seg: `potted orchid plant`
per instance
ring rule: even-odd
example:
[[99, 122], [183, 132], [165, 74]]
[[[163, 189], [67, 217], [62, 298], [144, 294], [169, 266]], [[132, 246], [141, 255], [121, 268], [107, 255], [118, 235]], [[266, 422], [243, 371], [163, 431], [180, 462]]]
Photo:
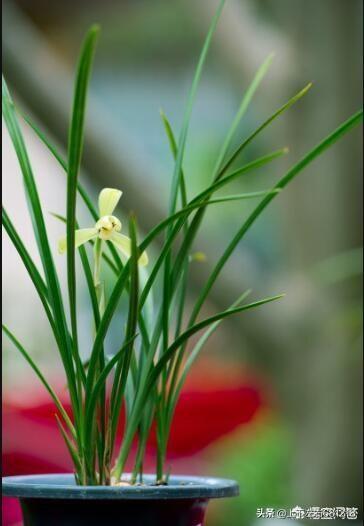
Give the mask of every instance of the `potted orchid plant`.
[[[3, 494], [18, 497], [22, 503], [25, 525], [107, 525], [116, 524], [132, 526], [202, 525], [208, 499], [238, 495], [238, 485], [232, 480], [169, 475], [166, 470], [168, 442], [176, 406], [188, 372], [209, 338], [224, 319], [278, 300], [282, 294], [248, 301], [249, 291], [244, 291], [223, 311], [201, 320], [199, 316], [203, 305], [224, 266], [240, 241], [267, 206], [306, 166], [360, 122], [363, 112], [356, 113], [325, 138], [284, 174], [275, 186], [262, 191], [230, 195], [215, 194], [231, 182], [279, 159], [288, 152], [287, 148], [276, 150], [234, 169], [233, 165], [240, 155], [267, 127], [307, 93], [312, 84], [306, 86], [275, 111], [231, 152], [231, 147], [237, 128], [272, 61], [272, 55], [262, 64], [245, 93], [235, 118], [218, 153], [210, 184], [193, 198], [189, 197], [183, 166], [186, 143], [193, 103], [207, 54], [224, 2], [221, 2], [213, 19], [198, 62], [178, 140], [167, 117], [162, 113], [163, 123], [175, 163], [169, 196], [168, 215], [140, 241], [135, 216], [130, 214], [128, 227], [123, 228], [116, 209], [122, 194], [121, 189], [101, 188], [97, 208], [78, 179], [82, 157], [87, 92], [99, 28], [95, 26], [88, 31], [81, 50], [76, 77], [66, 161], [41, 130], [26, 117], [28, 123], [64, 169], [67, 179], [66, 214], [55, 216], [65, 224], [66, 236], [58, 242], [58, 253], [67, 259], [68, 313], [62, 295], [55, 257], [48, 236], [45, 216], [19, 122], [21, 116], [14, 104], [5, 82], [3, 80], [3, 116], [19, 162], [42, 268], [37, 267], [6, 210], [2, 211], [3, 225], [28, 272], [44, 308], [64, 368], [72, 411], [67, 413], [60, 399], [24, 346], [10, 328], [3, 324], [3, 331], [29, 364], [55, 403], [57, 424], [73, 463], [74, 474], [62, 475], [4, 477]], [[191, 312], [187, 316], [186, 295], [193, 243], [207, 209], [215, 204], [254, 198], [258, 203], [224, 250], [201, 291]], [[80, 356], [76, 270], [78, 262], [83, 269], [94, 323], [94, 338], [86, 363]], [[128, 306], [126, 324], [115, 354], [109, 355], [105, 340], [122, 298], [127, 298]], [[154, 424], [156, 429], [157, 451], [155, 474], [145, 474], [143, 468], [147, 441]], [[91, 217], [89, 225], [79, 225], [77, 218], [77, 197], [85, 203]], [[121, 411], [125, 409], [125, 424], [120, 448], [115, 446]], [[111, 293], [106, 294], [104, 280], [105, 270], [111, 271], [113, 278]], [[155, 260], [151, 256], [150, 247], [157, 237], [163, 242]], [[201, 334], [191, 351], [187, 346], [190, 336]], [[126, 462], [132, 458], [134, 466], [131, 473], [125, 473]], [[161, 299], [149, 309], [153, 295]]]

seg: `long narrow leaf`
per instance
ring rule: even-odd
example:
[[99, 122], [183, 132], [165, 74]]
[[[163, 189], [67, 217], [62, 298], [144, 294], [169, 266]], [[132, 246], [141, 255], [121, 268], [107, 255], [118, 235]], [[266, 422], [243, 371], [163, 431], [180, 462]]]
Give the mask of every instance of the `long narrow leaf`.
[[53, 313], [53, 317], [59, 336], [59, 349], [67, 377], [72, 404], [77, 421], [79, 417], [79, 399], [77, 390], [75, 373], [72, 358], [72, 348], [67, 326], [65, 313], [58, 279], [50, 247], [40, 200], [36, 184], [23, 137], [17, 118], [13, 102], [4, 79], [2, 83], [2, 107], [4, 119], [16, 153], [22, 173], [29, 211], [46, 279], [50, 302]]
[[[170, 224], [174, 218], [181, 216], [181, 220], [177, 222], [173, 230], [167, 238], [158, 258], [151, 272], [148, 280], [143, 290], [140, 301], [140, 305], [143, 306], [151, 287], [164, 260], [175, 238], [186, 220], [185, 216], [196, 208], [205, 208], [209, 202], [204, 198], [221, 188], [236, 178], [256, 169], [260, 168], [287, 153], [287, 149], [283, 148], [272, 153], [257, 159], [245, 165], [220, 181], [217, 181], [206, 190], [202, 192], [189, 203], [187, 208], [172, 215], [158, 225], [149, 233], [141, 244], [140, 249], [144, 249], [159, 232], [164, 229], [166, 225]], [[180, 275], [181, 269], [185, 260], [187, 252], [187, 248], [190, 246], [190, 242], [186, 242], [186, 237], [179, 252], [179, 256], [174, 266], [174, 273]], [[195, 235], [190, 226], [188, 234]], [[184, 251], [181, 250], [184, 246]]]
[[[302, 98], [308, 91], [313, 84], [310, 83], [290, 99], [259, 126], [248, 138], [244, 140], [219, 170], [214, 179], [216, 183], [224, 176], [231, 165], [246, 147], [272, 122], [280, 115], [290, 108], [294, 104]], [[174, 274], [171, 279], [172, 283], [172, 289], [175, 287], [174, 280], [180, 273], [181, 267], [186, 256], [194, 240], [204, 215], [204, 210], [202, 209], [198, 211], [193, 219], [187, 235], [184, 240], [177, 256], [174, 267]], [[206, 199], [209, 199], [209, 194], [206, 190]]]
[[129, 304], [127, 325], [126, 329], [125, 340], [130, 342], [125, 351], [124, 355], [124, 359], [119, 361], [116, 369], [114, 383], [111, 395], [111, 448], [114, 442], [124, 393], [131, 364], [133, 349], [133, 343], [136, 332], [138, 319], [139, 283], [138, 263], [139, 257], [137, 245], [135, 217], [131, 216], [129, 223], [129, 231], [131, 242], [130, 273], [130, 281]]
[[[207, 341], [223, 321], [222, 318], [213, 323], [204, 333], [198, 341], [189, 355], [183, 368], [183, 370], [176, 386], [176, 382], [178, 377], [179, 365], [182, 361], [183, 357], [182, 351], [178, 355], [179, 360], [176, 363], [174, 374], [171, 380], [169, 401], [168, 408], [169, 413], [168, 418], [170, 422], [180, 393], [182, 389], [189, 371], [196, 360]], [[242, 294], [228, 309], [232, 310], [243, 302], [251, 292], [250, 288]]]
[[61, 434], [65, 442], [68, 451], [75, 467], [78, 475], [82, 481], [82, 464], [79, 455], [75, 446], [71, 441], [62, 423], [57, 414], [55, 414], [56, 421]]
[[84, 126], [87, 96], [88, 87], [99, 28], [94, 25], [87, 33], [81, 52], [77, 71], [73, 103], [72, 117], [69, 131], [68, 154], [67, 203], [67, 223], [66, 227], [67, 235], [67, 271], [70, 313], [75, 360], [79, 375], [81, 374], [82, 364], [79, 356], [78, 347], [76, 289], [75, 250], [76, 210], [77, 186], [78, 177], [82, 155], [84, 138]]
[[187, 340], [194, 334], [209, 325], [219, 320], [241, 312], [247, 310], [254, 308], [269, 302], [274, 301], [282, 297], [281, 295], [268, 298], [249, 304], [240, 307], [235, 309], [228, 309], [202, 321], [190, 328], [179, 336], [163, 355], [149, 373], [146, 381], [137, 396], [129, 424], [125, 432], [122, 445], [113, 469], [113, 474], [118, 481], [120, 477], [136, 431], [141, 420], [142, 416], [143, 407], [159, 376], [162, 371], [174, 354], [181, 346]]
[[149, 381], [150, 387], [155, 382], [160, 373], [176, 351], [180, 348], [183, 343], [188, 340], [191, 336], [205, 327], [210, 325], [216, 321], [244, 311], [252, 309], [270, 302], [275, 301], [285, 296], [281, 294], [238, 307], [224, 311], [205, 319], [190, 327], [175, 340], [168, 349], [166, 353], [159, 360], [150, 374]]
[[[189, 263], [187, 257], [182, 271], [183, 275], [178, 293], [177, 302], [177, 306], [176, 323], [175, 334], [179, 335], [181, 328], [184, 308], [187, 289]], [[168, 140], [172, 154], [175, 160], [177, 159], [177, 145], [173, 131], [170, 123], [163, 111], [161, 111], [161, 116]], [[182, 208], [186, 208], [187, 204], [187, 195], [185, 177], [181, 166], [180, 183], [181, 202]], [[187, 233], [189, 220], [187, 218], [184, 225], [184, 232]], [[165, 277], [168, 278], [169, 267], [166, 267], [166, 272]], [[167, 338], [165, 334], [165, 343], [167, 343]], [[163, 288], [166, 292], [167, 287]], [[167, 315], [164, 320], [167, 321]], [[168, 328], [164, 330], [167, 332]]]
[[27, 271], [29, 276], [32, 281], [45, 310], [48, 319], [54, 333], [55, 335], [57, 330], [55, 325], [49, 305], [48, 292], [47, 287], [34, 262], [29, 254], [8, 215], [4, 207], [2, 209], [2, 223], [8, 235], [19, 255]]
[[[199, 295], [190, 318], [190, 324], [194, 323], [203, 304], [207, 296], [225, 264], [233, 252], [237, 245], [251, 226], [277, 194], [272, 193], [264, 198], [252, 212], [231, 241], [216, 265], [203, 289]], [[284, 175], [276, 185], [275, 188], [281, 190], [289, 184], [303, 169], [354, 127], [362, 120], [363, 114], [362, 110], [355, 114], [342, 124], [308, 153]]]
[[56, 406], [63, 418], [68, 428], [75, 438], [75, 429], [72, 423], [59, 398], [53, 389], [47, 381], [45, 377], [33, 360], [29, 354], [22, 345], [12, 332], [2, 323], [2, 330], [21, 354], [33, 370], [43, 385], [50, 395]]
[[[35, 123], [26, 115], [22, 112], [20, 112], [23, 118], [26, 122], [32, 129], [38, 137], [44, 144], [48, 149], [66, 173], [68, 172], [67, 162], [60, 154], [57, 149]], [[94, 220], [97, 221], [98, 217], [98, 213], [91, 200], [84, 189], [80, 182], [78, 180], [77, 185], [78, 190], [85, 204]]]
[[219, 172], [219, 169], [228, 150], [235, 133], [252, 100], [254, 95], [267, 72], [271, 64], [274, 56], [272, 52], [265, 60], [259, 68], [243, 97], [238, 111], [233, 121], [220, 150], [213, 172], [213, 180]]
[[[204, 65], [214, 32], [216, 28], [225, 0], [221, 0], [219, 4], [218, 8], [213, 18], [202, 49], [196, 69], [188, 98], [183, 120], [182, 127], [178, 143], [177, 152], [173, 175], [172, 179], [169, 203], [169, 214], [175, 213], [178, 191], [181, 185], [182, 167], [189, 125], [194, 101]], [[168, 335], [170, 300], [170, 277], [171, 253], [168, 251], [165, 258], [164, 265], [163, 293], [162, 298], [162, 315], [163, 337], [163, 351], [168, 347]], [[169, 236], [172, 226], [169, 224], [166, 235]]]
[[181, 132], [178, 143], [176, 160], [172, 184], [169, 210], [171, 214], [175, 211], [175, 207], [180, 180], [181, 169], [182, 165], [190, 119], [193, 105], [203, 68], [211, 42], [215, 30], [223, 8], [225, 0], [221, 0], [213, 18], [202, 49], [200, 57], [198, 62], [188, 98], [186, 109], [183, 120]]
[[125, 342], [121, 349], [111, 358], [100, 373], [94, 386], [89, 396], [86, 401], [85, 432], [86, 438], [85, 440], [87, 444], [90, 440], [92, 427], [94, 416], [95, 409], [101, 392], [103, 390], [108, 376], [114, 367], [123, 356], [125, 350], [135, 339], [138, 335], [134, 335], [132, 339]]
[[312, 86], [312, 83], [308, 83], [302, 90], [292, 97], [269, 117], [250, 135], [240, 144], [234, 152], [220, 169], [216, 177], [217, 179], [221, 178], [236, 159], [242, 152], [263, 130], [272, 122], [279, 116], [289, 109], [293, 105], [297, 102], [304, 96], [305, 96]]

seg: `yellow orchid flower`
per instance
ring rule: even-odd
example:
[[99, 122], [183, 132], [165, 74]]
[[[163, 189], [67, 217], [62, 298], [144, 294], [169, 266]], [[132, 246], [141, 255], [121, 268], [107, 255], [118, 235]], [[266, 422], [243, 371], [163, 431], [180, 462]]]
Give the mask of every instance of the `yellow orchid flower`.
[[[120, 234], [122, 227], [120, 220], [116, 217], [112, 215], [117, 205], [122, 194], [120, 190], [109, 188], [105, 188], [100, 192], [98, 201], [100, 217], [93, 228], [87, 228], [76, 230], [75, 235], [75, 249], [91, 240], [98, 238], [104, 241], [110, 241], [121, 251], [123, 255], [129, 258], [131, 254], [131, 242], [130, 238], [124, 235]], [[67, 248], [67, 238], [62, 238], [58, 244], [59, 253], [64, 254]], [[143, 252], [139, 259], [139, 263], [142, 267], [148, 264], [148, 257], [146, 252]]]

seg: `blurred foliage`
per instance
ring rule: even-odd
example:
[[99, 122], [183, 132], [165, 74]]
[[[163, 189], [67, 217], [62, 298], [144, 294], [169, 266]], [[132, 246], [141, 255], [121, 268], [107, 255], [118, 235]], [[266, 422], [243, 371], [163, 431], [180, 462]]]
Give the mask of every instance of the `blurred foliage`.
[[292, 501], [290, 490], [290, 473], [293, 456], [293, 438], [286, 424], [274, 415], [263, 415], [245, 431], [238, 430], [209, 451], [210, 469], [215, 475], [236, 479], [239, 483], [241, 492], [238, 498], [211, 504], [209, 523], [213, 526], [220, 526], [233, 525], [246, 526], [251, 525], [256, 517], [256, 509], [268, 507], [281, 508], [288, 507]]

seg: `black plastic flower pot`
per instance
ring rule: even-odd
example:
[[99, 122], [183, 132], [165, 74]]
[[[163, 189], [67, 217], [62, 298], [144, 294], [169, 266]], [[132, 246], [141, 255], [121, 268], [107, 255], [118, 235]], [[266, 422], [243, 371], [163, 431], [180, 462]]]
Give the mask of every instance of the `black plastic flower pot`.
[[168, 486], [154, 486], [155, 477], [151, 475], [144, 476], [144, 484], [132, 486], [76, 486], [73, 475], [64, 474], [4, 477], [2, 481], [3, 496], [17, 497], [22, 507], [24, 526], [203, 526], [206, 508], [210, 499], [237, 496], [240, 489], [235, 481], [223, 479], [203, 477], [175, 476], [170, 478]]

